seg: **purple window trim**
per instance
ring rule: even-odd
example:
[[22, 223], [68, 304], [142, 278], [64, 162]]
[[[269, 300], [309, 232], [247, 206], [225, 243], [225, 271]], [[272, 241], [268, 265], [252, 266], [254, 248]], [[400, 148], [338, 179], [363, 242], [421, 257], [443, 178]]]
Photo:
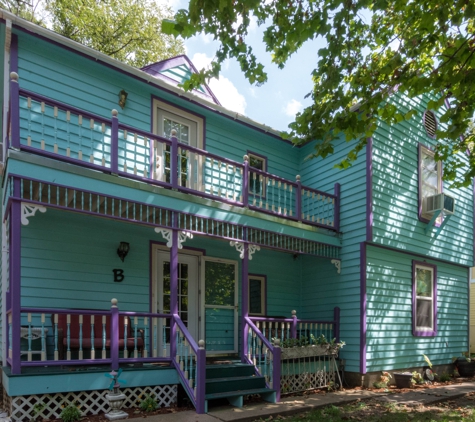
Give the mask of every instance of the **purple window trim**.
[[[422, 162], [422, 150], [425, 149], [429, 151], [433, 152], [433, 149], [419, 142], [418, 147], [418, 161], [417, 159], [418, 165], [418, 220], [424, 223], [429, 223], [431, 219], [428, 219], [422, 216], [422, 170], [421, 166]], [[442, 178], [443, 168], [441, 163], [440, 165], [440, 178], [438, 181], [438, 189], [439, 193], [443, 193], [443, 187]], [[441, 223], [435, 222], [435, 227], [439, 227]]]
[[[264, 284], [264, 295], [263, 300], [264, 304], [262, 316], [267, 315], [267, 296], [268, 292], [267, 287], [267, 275], [263, 274], [248, 273], [248, 280], [252, 278], [261, 278]], [[257, 314], [250, 314], [249, 312], [249, 316], [254, 315], [259, 315]], [[250, 281], [248, 281], [249, 285], [250, 287]], [[250, 302], [249, 304], [249, 310], [250, 308]], [[249, 297], [249, 302], [250, 300], [250, 295]], [[261, 304], [262, 302], [262, 297], [261, 299]]]
[[435, 123], [435, 131], [439, 130], [438, 129], [438, 120], [434, 112], [430, 110], [425, 110], [422, 117], [422, 122], [427, 136], [431, 139], [436, 139], [436, 134], [432, 136], [427, 133], [426, 124], [425, 122], [427, 113], [431, 113], [434, 117]]
[[371, 242], [373, 239], [373, 191], [372, 187], [373, 181], [373, 138], [371, 137], [367, 139], [366, 152], [366, 241]]
[[156, 100], [164, 103], [172, 107], [183, 111], [194, 116], [202, 121], [202, 144], [203, 144], [201, 149], [206, 150], [206, 117], [201, 114], [188, 109], [164, 99], [154, 94], [151, 94], [151, 123], [150, 132], [153, 133], [153, 125], [154, 121], [157, 117], [155, 113], [154, 102]]
[[[437, 335], [437, 266], [426, 262], [414, 260], [412, 262], [412, 328], [413, 336], [418, 337], [433, 337]], [[416, 322], [417, 317], [416, 300], [416, 281], [415, 272], [417, 267], [427, 267], [433, 269], [433, 287], [432, 292], [433, 314], [433, 325], [432, 330], [424, 331], [417, 331]]]
[[366, 271], [367, 257], [367, 245], [364, 241], [360, 245], [360, 373], [365, 375], [367, 370], [366, 361], [366, 348], [367, 350], [366, 339], [367, 328], [366, 319], [367, 297], [366, 289], [367, 279]]

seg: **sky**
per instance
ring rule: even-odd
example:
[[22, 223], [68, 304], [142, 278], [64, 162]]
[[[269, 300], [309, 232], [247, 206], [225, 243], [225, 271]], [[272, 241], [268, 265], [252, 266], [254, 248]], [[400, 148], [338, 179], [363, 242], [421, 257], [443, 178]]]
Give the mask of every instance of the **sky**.
[[[251, 85], [245, 78], [237, 62], [228, 60], [222, 67], [222, 71], [218, 80], [212, 80], [209, 84], [210, 88], [224, 107], [237, 112], [279, 131], [284, 131], [288, 129], [288, 124], [293, 121], [297, 112], [302, 111], [304, 107], [310, 105], [311, 101], [304, 98], [312, 89], [311, 71], [316, 67], [317, 59], [317, 52], [321, 45], [316, 41], [308, 42], [290, 59], [282, 70], [272, 63], [270, 54], [266, 52], [262, 40], [262, 30], [255, 22], [251, 25], [247, 41], [253, 46], [253, 50], [260, 62], [265, 66], [265, 70], [268, 74], [268, 81], [261, 86]], [[201, 34], [185, 41], [186, 54], [198, 69], [205, 67], [212, 61], [218, 46], [211, 35]], [[161, 2], [169, 6], [175, 11], [188, 7], [188, 0], [161, 0]]]

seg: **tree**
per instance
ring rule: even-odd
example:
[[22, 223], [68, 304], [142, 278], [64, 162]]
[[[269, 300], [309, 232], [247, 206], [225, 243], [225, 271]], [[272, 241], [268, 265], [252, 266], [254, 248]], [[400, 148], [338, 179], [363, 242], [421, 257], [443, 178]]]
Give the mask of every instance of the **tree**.
[[[259, 0], [190, 0], [189, 10], [180, 10], [173, 21], [164, 21], [161, 28], [165, 32], [187, 38], [204, 31], [220, 42], [215, 61], [208, 71], [203, 70], [183, 86], [188, 90], [219, 74], [222, 62], [228, 58], [236, 59], [245, 75], [251, 83], [264, 83], [267, 79], [266, 73], [246, 40], [250, 24], [253, 19], [263, 28], [263, 41], [275, 64], [283, 68], [289, 57], [306, 42], [321, 37], [327, 45], [318, 51], [318, 63], [312, 74], [313, 86], [308, 94], [313, 103], [297, 115], [286, 136], [298, 145], [317, 139], [313, 156], [325, 157], [333, 152], [333, 141], [343, 135], [347, 141], [354, 141], [354, 146], [338, 167], [343, 168], [350, 166], [378, 126], [379, 119], [391, 124], [412, 118], [417, 113], [414, 109], [403, 115], [389, 100], [395, 89], [413, 98], [427, 93], [436, 99], [429, 102], [428, 107], [440, 113], [446, 128], [438, 127], [436, 157], [444, 161], [444, 177], [456, 186], [469, 185], [475, 175], [475, 156], [471, 153], [468, 160], [461, 159], [457, 153], [467, 151], [474, 141], [474, 134], [468, 130], [468, 124], [475, 112], [475, 3], [471, 0], [275, 0], [263, 2]], [[444, 105], [445, 100], [450, 101], [450, 109]], [[462, 173], [463, 177], [457, 177], [457, 172]]]
[[136, 67], [142, 67], [148, 64], [184, 53], [184, 47], [183, 42], [165, 34], [161, 33], [161, 20], [172, 17], [171, 8], [160, 5], [154, 0], [145, 1], [137, 0], [40, 0], [27, 2], [22, 0], [0, 0], [0, 6], [24, 18], [47, 27], [62, 35], [102, 52], [114, 58]]

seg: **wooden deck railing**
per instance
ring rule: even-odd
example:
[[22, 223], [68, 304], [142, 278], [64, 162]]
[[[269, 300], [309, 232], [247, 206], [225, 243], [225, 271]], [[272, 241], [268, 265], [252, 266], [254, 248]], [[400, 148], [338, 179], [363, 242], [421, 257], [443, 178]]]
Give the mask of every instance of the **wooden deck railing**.
[[293, 181], [250, 167], [247, 155], [242, 163], [181, 143], [172, 134], [170, 139], [120, 123], [117, 110], [112, 110], [112, 118], [106, 118], [19, 88], [18, 75], [12, 72], [10, 86], [10, 136], [8, 142], [11, 147], [90, 168], [205, 197], [288, 219], [339, 231], [339, 184], [335, 185], [333, 195], [302, 185], [299, 176]]

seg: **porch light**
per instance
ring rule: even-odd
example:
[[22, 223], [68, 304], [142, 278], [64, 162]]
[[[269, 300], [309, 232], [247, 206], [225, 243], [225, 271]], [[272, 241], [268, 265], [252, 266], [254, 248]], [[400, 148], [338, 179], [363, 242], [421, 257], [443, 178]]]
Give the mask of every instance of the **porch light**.
[[119, 246], [117, 250], [117, 253], [120, 258], [123, 262], [129, 251], [129, 243], [125, 242], [120, 242]]
[[123, 89], [119, 92], [119, 101], [118, 103], [122, 109], [125, 107], [127, 98], [128, 97], [128, 93]]

